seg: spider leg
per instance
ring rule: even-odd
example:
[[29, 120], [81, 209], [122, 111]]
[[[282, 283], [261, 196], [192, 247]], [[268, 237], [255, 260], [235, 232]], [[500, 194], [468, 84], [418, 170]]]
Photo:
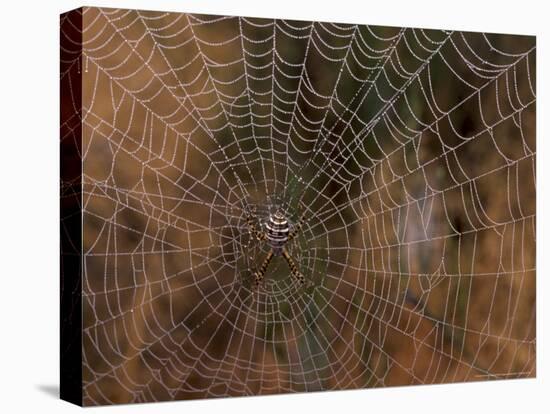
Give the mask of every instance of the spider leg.
[[254, 214], [255, 210], [254, 208], [252, 213], [248, 213], [246, 219], [249, 230], [253, 235], [256, 239], [261, 241], [266, 239], [266, 235], [264, 231], [259, 231], [256, 227], [254, 218], [255, 216]]
[[[290, 241], [297, 236], [302, 227], [305, 222], [307, 210], [304, 210], [296, 224], [294, 225], [288, 237], [288, 241]], [[302, 206], [302, 204], [299, 205]]]
[[258, 287], [262, 281], [269, 264], [272, 259], [274, 255], [274, 253], [272, 249], [270, 249], [260, 268], [256, 273], [255, 271], [255, 277], [254, 281], [255, 287]]
[[299, 220], [293, 227], [291, 232], [290, 232], [288, 237], [288, 241], [292, 241], [293, 237], [294, 239], [301, 229], [305, 221], [305, 219], [304, 214]]
[[288, 252], [286, 248], [283, 248], [282, 253], [283, 256], [287, 262], [288, 265], [291, 271], [292, 276], [296, 279], [301, 286], [305, 285], [306, 280], [303, 274], [299, 271], [297, 266], [292, 258]]

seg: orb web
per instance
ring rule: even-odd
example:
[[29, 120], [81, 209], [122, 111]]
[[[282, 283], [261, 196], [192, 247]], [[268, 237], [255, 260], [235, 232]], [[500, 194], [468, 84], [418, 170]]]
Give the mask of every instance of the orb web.
[[[91, 404], [248, 395], [524, 377], [535, 376], [535, 45], [532, 37], [332, 23], [85, 8], [82, 57], [62, 63], [62, 78], [75, 71], [82, 74], [83, 208], [83, 315], [84, 402]], [[277, 208], [283, 210], [292, 227], [304, 215], [304, 226], [287, 247], [309, 285], [299, 287], [281, 256], [274, 258], [258, 290], [251, 283], [269, 248], [250, 233], [246, 217], [253, 211], [256, 225], [260, 227]]]

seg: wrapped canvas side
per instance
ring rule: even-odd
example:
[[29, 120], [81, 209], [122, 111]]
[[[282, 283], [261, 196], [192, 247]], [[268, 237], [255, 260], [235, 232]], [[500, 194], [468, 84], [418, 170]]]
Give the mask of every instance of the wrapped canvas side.
[[82, 406], [82, 285], [82, 189], [81, 100], [82, 90], [81, 67], [82, 45], [82, 9], [77, 9], [60, 15], [60, 255], [60, 282], [61, 286], [60, 305], [60, 398]]

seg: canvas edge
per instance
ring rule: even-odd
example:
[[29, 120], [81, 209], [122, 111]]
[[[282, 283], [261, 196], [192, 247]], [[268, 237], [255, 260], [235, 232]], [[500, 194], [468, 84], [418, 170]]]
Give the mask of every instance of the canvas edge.
[[81, 114], [82, 79], [81, 75], [82, 41], [82, 22], [83, 8], [78, 8], [59, 15], [60, 78], [60, 191], [59, 195], [60, 203], [60, 398], [79, 406], [83, 406], [82, 375], [82, 211], [82, 178], [81, 135], [82, 131]]

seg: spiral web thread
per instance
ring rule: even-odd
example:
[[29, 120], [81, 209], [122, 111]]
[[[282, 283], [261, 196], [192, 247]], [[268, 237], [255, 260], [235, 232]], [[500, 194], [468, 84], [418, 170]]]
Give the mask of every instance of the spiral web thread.
[[[357, 25], [111, 9], [83, 8], [82, 46], [74, 41], [63, 56], [75, 56], [62, 62], [62, 80], [75, 72], [82, 78], [83, 308], [83, 395], [87, 405], [511, 378], [535, 376], [535, 43], [533, 37]], [[251, 214], [258, 228], [279, 207], [293, 226], [303, 215], [305, 225], [287, 247], [309, 285], [300, 288], [281, 257], [274, 258], [258, 290], [251, 283], [269, 248], [253, 237], [246, 223]]]

